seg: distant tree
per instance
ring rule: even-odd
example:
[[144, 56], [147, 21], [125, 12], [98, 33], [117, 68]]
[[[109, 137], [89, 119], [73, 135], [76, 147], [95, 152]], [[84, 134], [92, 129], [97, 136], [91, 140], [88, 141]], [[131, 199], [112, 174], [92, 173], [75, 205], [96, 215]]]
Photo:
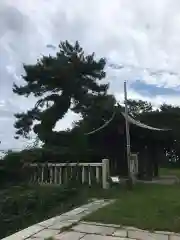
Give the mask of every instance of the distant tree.
[[156, 110], [148, 112], [142, 112], [142, 114], [140, 116], [141, 121], [142, 121], [150, 125], [161, 128], [173, 129], [177, 132], [180, 132], [180, 111], [180, 107], [164, 104], [163, 105], [162, 104], [158, 110]]
[[175, 106], [166, 104], [162, 104], [160, 107], [160, 109], [162, 112], [166, 112], [180, 114], [180, 107], [179, 106]]
[[152, 104], [150, 102], [139, 100], [134, 100], [130, 99], [127, 101], [128, 109], [129, 113], [134, 117], [137, 117], [143, 113], [152, 112], [153, 108], [152, 109]]
[[166, 104], [162, 104], [159, 109], [151, 112], [145, 112], [140, 115], [139, 118], [140, 121], [154, 127], [171, 130], [167, 133], [165, 133], [165, 135], [167, 139], [165, 149], [171, 158], [172, 154], [179, 162], [180, 156], [180, 107]]
[[44, 56], [40, 59], [38, 59], [36, 64], [32, 65], [24, 65], [25, 74], [23, 77], [26, 85], [20, 86], [14, 85], [13, 92], [20, 96], [28, 97], [31, 93], [38, 99], [34, 107], [26, 112], [15, 114], [16, 120], [14, 127], [17, 129], [16, 133], [16, 137], [22, 136], [27, 138], [29, 133], [32, 129], [36, 133], [41, 141], [47, 144], [57, 141], [60, 133], [53, 131], [54, 126], [58, 120], [62, 119], [69, 110], [79, 113], [83, 112], [92, 101], [95, 96], [102, 96], [106, 95], [108, 88], [108, 84], [101, 84], [98, 82], [105, 77], [105, 73], [104, 68], [106, 63], [105, 59], [95, 60], [95, 54], [86, 55], [77, 41], [73, 46], [67, 41], [60, 43], [58, 52], [55, 57], [49, 56]]

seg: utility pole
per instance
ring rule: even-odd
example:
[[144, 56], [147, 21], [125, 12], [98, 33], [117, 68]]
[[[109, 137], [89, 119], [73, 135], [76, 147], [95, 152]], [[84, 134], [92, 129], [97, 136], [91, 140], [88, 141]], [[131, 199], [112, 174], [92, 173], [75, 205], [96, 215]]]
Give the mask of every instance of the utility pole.
[[126, 145], [127, 157], [128, 173], [128, 185], [130, 189], [132, 189], [133, 183], [133, 179], [131, 167], [131, 153], [130, 140], [129, 125], [128, 118], [128, 114], [127, 97], [127, 93], [126, 80], [124, 83], [124, 94], [125, 110], [125, 116], [126, 132]]

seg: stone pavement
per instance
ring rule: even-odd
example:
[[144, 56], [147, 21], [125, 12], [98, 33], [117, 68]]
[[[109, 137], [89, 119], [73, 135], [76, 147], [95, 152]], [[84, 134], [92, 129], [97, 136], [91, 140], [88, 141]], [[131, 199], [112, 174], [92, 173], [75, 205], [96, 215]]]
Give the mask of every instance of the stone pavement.
[[110, 224], [106, 224], [87, 222], [80, 222], [67, 231], [56, 235], [54, 238], [56, 240], [180, 240], [180, 234], [177, 234], [169, 232], [162, 232], [158, 231], [152, 232], [147, 231], [138, 229], [133, 227], [128, 227]]
[[42, 240], [46, 239], [50, 237], [54, 237], [54, 240], [180, 240], [180, 234], [169, 232], [162, 232], [158, 231], [152, 232], [142, 230], [132, 227], [121, 226], [112, 224], [104, 224], [91, 222], [87, 222], [81, 221], [83, 217], [92, 212], [113, 202], [114, 200], [95, 200], [92, 202], [87, 204], [68, 212], [56, 217], [49, 219], [45, 221], [32, 226], [17, 233], [8, 237], [2, 240], [38, 240]]
[[32, 239], [36, 239], [38, 240], [50, 237], [55, 235], [59, 233], [73, 225], [79, 222], [82, 218], [91, 213], [113, 202], [115, 200], [93, 200], [87, 204], [70, 211], [59, 216], [57, 216], [47, 220], [31, 226], [27, 228], [12, 235], [2, 239], [3, 240], [19, 240]]

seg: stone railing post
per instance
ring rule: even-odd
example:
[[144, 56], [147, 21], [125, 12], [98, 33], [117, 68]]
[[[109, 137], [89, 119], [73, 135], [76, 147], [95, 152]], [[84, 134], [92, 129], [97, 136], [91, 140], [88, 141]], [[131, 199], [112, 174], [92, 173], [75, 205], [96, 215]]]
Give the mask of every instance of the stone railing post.
[[102, 185], [103, 189], [108, 189], [109, 187], [109, 181], [108, 183], [109, 177], [109, 159], [103, 159], [102, 162]]

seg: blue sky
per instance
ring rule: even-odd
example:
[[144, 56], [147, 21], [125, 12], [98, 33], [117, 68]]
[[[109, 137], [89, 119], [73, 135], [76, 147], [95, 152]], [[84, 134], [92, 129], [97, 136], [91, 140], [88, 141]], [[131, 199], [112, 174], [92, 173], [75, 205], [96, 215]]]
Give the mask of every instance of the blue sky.
[[[110, 92], [114, 94], [119, 102], [123, 102], [123, 84], [124, 80], [128, 80], [128, 97], [135, 99], [140, 99], [152, 102], [153, 106], [158, 106], [163, 103], [180, 105], [180, 96], [179, 92], [180, 86], [180, 1], [176, 0], [93, 0], [89, 1], [81, 0], [76, 1], [72, 0], [25, 0], [0, 0], [0, 140], [2, 141], [1, 148], [5, 149], [12, 148], [21, 148], [27, 145], [27, 141], [23, 139], [18, 141], [14, 140], [14, 113], [25, 111], [34, 105], [35, 99], [31, 97], [27, 99], [15, 96], [12, 92], [12, 86], [13, 82], [23, 84], [21, 76], [23, 72], [22, 63], [34, 63], [43, 54], [54, 54], [56, 50], [47, 48], [47, 44], [52, 44], [57, 47], [60, 41], [67, 40], [73, 42], [77, 40], [80, 42], [86, 53], [96, 52], [96, 57], [106, 57], [110, 63], [137, 66], [134, 68], [126, 68], [119, 70], [112, 69], [107, 66], [107, 74], [106, 81], [110, 82]], [[70, 111], [65, 118], [56, 124], [56, 129], [63, 129], [71, 126], [72, 121], [79, 118]], [[177, 75], [164, 74], [152, 76], [148, 71], [143, 71], [142, 68], [158, 69], [163, 69], [177, 73]]]
[[130, 85], [130, 86], [133, 90], [142, 95], [147, 95], [151, 97], [162, 95], [166, 96], [171, 95], [169, 96], [174, 95], [174, 96], [179, 95], [180, 97], [180, 91], [179, 89], [169, 88], [161, 87], [154, 85], [146, 83], [140, 80], [137, 80]]

